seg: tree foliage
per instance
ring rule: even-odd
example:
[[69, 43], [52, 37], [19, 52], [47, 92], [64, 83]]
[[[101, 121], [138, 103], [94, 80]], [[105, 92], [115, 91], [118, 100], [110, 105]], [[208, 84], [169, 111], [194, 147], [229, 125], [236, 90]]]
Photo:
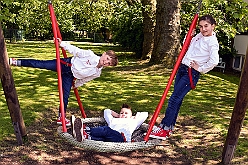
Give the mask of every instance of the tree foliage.
[[18, 15], [18, 10], [20, 6], [20, 3], [17, 1], [14, 2], [13, 0], [1, 0], [0, 3], [0, 20], [3, 27], [7, 26], [8, 25], [14, 27], [12, 26], [18, 27], [18, 24], [16, 22], [16, 18], [15, 20], [17, 13]]
[[95, 1], [93, 0], [76, 0], [72, 1], [73, 9], [75, 13], [73, 17], [74, 21], [74, 24], [77, 30], [85, 30], [89, 32], [97, 32], [103, 27], [108, 27], [109, 25], [109, 21], [111, 18], [113, 12], [112, 10], [110, 1], [102, 0]]
[[[207, 14], [211, 14], [217, 21], [217, 25], [215, 29], [218, 39], [220, 45], [220, 49], [219, 53], [220, 55], [233, 54], [236, 52], [232, 45], [235, 35], [248, 30], [248, 21], [247, 17], [248, 13], [248, 5], [242, 0], [206, 0], [202, 2], [202, 5], [199, 12], [200, 16]], [[194, 14], [193, 11], [197, 13], [198, 1], [183, 1], [181, 5], [181, 30], [182, 28], [181, 38], [183, 38], [188, 30], [189, 24], [193, 18]], [[198, 30], [199, 33], [199, 29]]]
[[116, 2], [113, 6], [114, 11], [113, 16], [111, 20], [110, 27], [112, 31], [114, 37], [113, 39], [124, 47], [130, 49], [130, 50], [135, 52], [137, 57], [140, 58], [142, 55], [143, 34], [143, 21], [142, 17], [141, 4], [139, 3], [135, 5], [130, 6], [125, 3], [119, 3], [118, 5]]
[[[21, 9], [23, 10], [19, 10], [19, 15], [17, 16], [17, 20], [20, 29], [25, 29], [26, 33], [29, 37], [30, 38], [35, 38], [44, 39], [51, 38], [52, 34], [50, 15], [48, 8], [48, 4], [38, 0], [26, 0], [25, 3], [21, 3]], [[63, 3], [59, 1], [53, 1], [53, 3], [54, 9], [59, 26], [62, 32], [69, 32], [74, 30], [73, 21], [72, 17], [74, 12], [73, 11], [70, 5]]]

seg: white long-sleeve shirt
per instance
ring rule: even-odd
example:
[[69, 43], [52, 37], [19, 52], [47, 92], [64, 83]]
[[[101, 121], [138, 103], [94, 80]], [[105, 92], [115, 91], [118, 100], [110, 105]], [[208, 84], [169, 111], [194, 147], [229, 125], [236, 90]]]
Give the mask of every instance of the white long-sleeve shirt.
[[148, 112], [137, 112], [136, 116], [133, 118], [114, 118], [112, 115], [112, 110], [108, 109], [105, 109], [104, 112], [104, 117], [110, 128], [124, 134], [127, 141], [127, 142], [131, 142], [131, 137], [133, 132], [140, 127], [141, 124], [146, 120], [148, 116]]
[[75, 83], [75, 87], [77, 87], [81, 86], [85, 83], [94, 79], [101, 76], [101, 71], [103, 67], [99, 68], [97, 68], [98, 62], [99, 64], [100, 57], [94, 54], [93, 51], [89, 50], [84, 50], [70, 44], [64, 41], [62, 41], [60, 45], [62, 47], [74, 56], [72, 57], [71, 61], [71, 65], [72, 63], [71, 70], [72, 72], [74, 77], [77, 79]]
[[219, 60], [219, 53], [218, 55], [219, 48], [219, 44], [217, 40], [216, 34], [213, 32], [212, 36], [204, 36], [200, 33], [196, 35], [196, 36], [192, 38], [190, 45], [183, 59], [182, 58], [182, 63], [188, 66], [190, 66], [190, 64], [193, 60], [197, 62], [199, 65], [199, 69], [197, 70], [201, 73], [206, 73], [211, 70], [218, 64]]

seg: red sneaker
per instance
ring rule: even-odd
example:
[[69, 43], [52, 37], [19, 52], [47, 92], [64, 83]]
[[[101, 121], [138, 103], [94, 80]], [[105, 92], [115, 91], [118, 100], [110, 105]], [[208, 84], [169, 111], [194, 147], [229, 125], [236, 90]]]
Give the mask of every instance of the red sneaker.
[[172, 130], [165, 130], [159, 127], [158, 127], [150, 133], [149, 137], [163, 140], [167, 140], [165, 139], [167, 138], [172, 134]]
[[[65, 118], [65, 122], [66, 126], [71, 126], [71, 124], [70, 120], [69, 120]], [[62, 124], [62, 118], [60, 116], [57, 120], [57, 124], [63, 125]]]

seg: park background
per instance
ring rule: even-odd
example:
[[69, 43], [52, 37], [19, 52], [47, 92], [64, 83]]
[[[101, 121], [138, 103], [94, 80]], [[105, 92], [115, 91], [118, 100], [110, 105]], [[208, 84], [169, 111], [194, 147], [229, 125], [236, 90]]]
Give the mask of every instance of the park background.
[[[145, 37], [144, 11], [152, 11], [145, 8], [143, 4], [137, 1], [54, 1], [54, 6], [64, 40], [73, 41], [72, 44], [84, 49], [90, 49], [99, 54], [110, 48], [116, 51], [120, 59], [120, 66], [113, 68], [104, 69], [102, 77], [86, 84], [79, 89], [85, 108], [90, 116], [100, 115], [104, 108], [118, 109], [123, 102], [129, 102], [136, 111], [148, 111], [151, 116], [157, 105], [168, 80], [173, 65], [179, 50], [171, 52], [169, 47], [161, 57], [158, 43], [153, 42], [152, 49], [158, 50], [144, 53]], [[221, 47], [220, 54], [227, 64], [224, 75], [218, 68], [208, 74], [202, 76], [196, 89], [188, 94], [181, 109], [178, 127], [172, 138], [153, 150], [138, 151], [130, 154], [142, 154], [147, 157], [150, 153], [158, 162], [162, 154], [164, 162], [172, 162], [178, 153], [178, 164], [187, 163], [191, 164], [204, 163], [218, 163], [221, 159], [221, 154], [232, 112], [239, 83], [240, 72], [232, 69], [232, 61], [238, 51], [233, 46], [236, 34], [247, 35], [247, 21], [244, 17], [247, 11], [247, 4], [242, 1], [231, 2], [227, 1], [204, 1], [200, 14], [211, 12], [216, 18], [219, 23], [216, 29], [218, 34]], [[31, 143], [33, 137], [37, 136], [34, 141], [40, 144], [29, 145], [36, 148], [32, 153], [38, 157], [33, 157], [28, 152], [22, 153], [25, 149], [21, 147], [16, 147], [13, 129], [3, 92], [1, 100], [1, 141], [5, 142], [1, 148], [6, 151], [1, 155], [1, 159], [8, 159], [12, 153], [20, 153], [17, 157], [12, 157], [17, 161], [22, 162], [35, 161], [39, 162], [38, 152], [50, 155], [50, 163], [57, 161], [66, 162], [62, 155], [59, 159], [56, 154], [49, 154], [55, 144], [47, 143], [54, 140], [48, 139], [47, 133], [54, 135], [55, 141], [61, 146], [67, 145], [56, 134], [56, 113], [58, 105], [58, 99], [56, 73], [28, 68], [12, 68], [15, 83], [25, 123], [29, 132]], [[5, 33], [7, 49], [9, 57], [24, 58], [52, 59], [56, 56], [52, 38], [51, 25], [46, 2], [38, 1], [15, 1], [11, 3], [3, 1], [1, 5], [1, 12], [14, 19], [3, 19], [2, 26]], [[180, 13], [181, 17], [180, 26], [180, 32], [175, 28], [176, 33], [171, 30], [170, 32], [179, 36], [170, 39], [165, 32], [158, 33], [168, 40], [163, 40], [162, 45], [167, 45], [177, 39], [175, 46], [181, 47], [179, 43], [186, 33], [198, 5], [198, 1], [182, 1]], [[247, 162], [247, 123], [245, 119], [233, 162]], [[79, 115], [77, 104], [72, 95], [69, 105], [69, 113]], [[118, 5], [109, 7], [108, 14], [103, 14], [103, 10], [98, 11], [100, 5], [104, 9], [109, 5]], [[156, 41], [157, 31], [153, 29], [153, 37], [149, 39]], [[109, 34], [107, 40], [103, 29], [109, 29]], [[107, 15], [112, 17], [103, 23]], [[163, 117], [164, 107], [158, 120]], [[47, 160], [41, 155], [40, 162]], [[73, 153], [73, 145], [68, 147]], [[154, 21], [156, 17], [154, 16], [149, 19]], [[6, 7], [13, 10], [6, 11]], [[71, 159], [72, 163], [77, 160]]]

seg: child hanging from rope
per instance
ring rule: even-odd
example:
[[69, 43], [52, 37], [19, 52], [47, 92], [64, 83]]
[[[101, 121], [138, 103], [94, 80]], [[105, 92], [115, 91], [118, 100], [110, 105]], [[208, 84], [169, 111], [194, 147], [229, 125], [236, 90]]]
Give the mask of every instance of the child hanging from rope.
[[[81, 86], [87, 82], [92, 80], [98, 77], [100, 77], [103, 67], [114, 66], [118, 65], [118, 58], [113, 50], [109, 50], [103, 53], [101, 56], [97, 56], [93, 51], [89, 50], [84, 50], [79, 48], [59, 39], [58, 39], [60, 47], [61, 47], [68, 51], [73, 55], [73, 57], [65, 58], [61, 58], [61, 67], [62, 83], [63, 93], [64, 111], [66, 115], [66, 111], [70, 92], [74, 80], [75, 82], [75, 88]], [[9, 58], [9, 64], [13, 66], [20, 66], [37, 68], [50, 70], [55, 71], [57, 70], [56, 63], [56, 59], [52, 60], [46, 60], [24, 59], [19, 59]], [[59, 109], [58, 121], [57, 119], [57, 124], [62, 124], [61, 112]], [[69, 119], [65, 119], [66, 126], [70, 126], [71, 124]]]
[[131, 137], [133, 132], [140, 127], [141, 124], [146, 120], [148, 116], [148, 112], [139, 112], [134, 116], [132, 116], [132, 112], [131, 107], [127, 104], [123, 104], [122, 106], [119, 114], [109, 109], [105, 109], [104, 112], [104, 117], [108, 125], [109, 126], [91, 127], [93, 128], [85, 127], [81, 118], [75, 118], [73, 115], [71, 119], [72, 121], [72, 135], [80, 142], [85, 139], [89, 139], [98, 141], [111, 142], [131, 142]]

